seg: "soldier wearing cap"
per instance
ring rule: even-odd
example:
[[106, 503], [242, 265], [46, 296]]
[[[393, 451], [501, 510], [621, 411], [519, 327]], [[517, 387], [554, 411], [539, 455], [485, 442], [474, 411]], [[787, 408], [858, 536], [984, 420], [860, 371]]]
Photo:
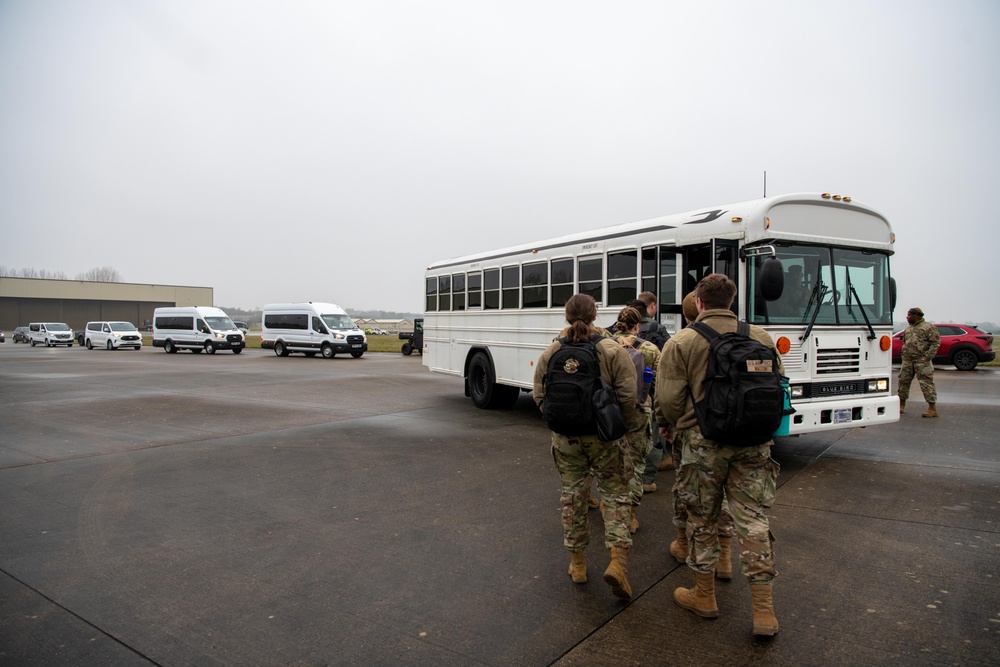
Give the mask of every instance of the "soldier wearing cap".
[[913, 307], [908, 310], [906, 317], [909, 326], [904, 332], [897, 394], [899, 399], [900, 413], [904, 413], [905, 404], [909, 396], [909, 391], [912, 380], [916, 377], [923, 395], [929, 407], [921, 416], [931, 418], [939, 417], [936, 409], [937, 395], [933, 379], [933, 359], [940, 344], [940, 334], [935, 326], [924, 320], [924, 313], [920, 307]]

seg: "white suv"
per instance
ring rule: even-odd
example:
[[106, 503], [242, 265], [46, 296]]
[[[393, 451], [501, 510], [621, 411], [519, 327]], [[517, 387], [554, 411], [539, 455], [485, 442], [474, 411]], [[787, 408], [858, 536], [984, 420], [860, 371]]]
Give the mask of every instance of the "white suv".
[[73, 333], [69, 326], [64, 323], [43, 322], [29, 323], [29, 338], [31, 346], [38, 344], [44, 344], [45, 346], [64, 345], [71, 348], [73, 344]]
[[95, 347], [104, 348], [108, 350], [126, 348], [141, 349], [142, 343], [142, 335], [134, 325], [128, 322], [116, 321], [99, 321], [95, 322], [88, 322], [84, 331], [84, 343], [88, 350]]

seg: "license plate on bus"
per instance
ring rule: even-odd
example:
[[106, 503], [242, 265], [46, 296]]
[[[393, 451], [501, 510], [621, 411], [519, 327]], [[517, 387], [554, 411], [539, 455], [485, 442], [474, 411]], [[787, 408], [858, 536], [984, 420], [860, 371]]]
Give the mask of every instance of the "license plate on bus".
[[844, 409], [838, 409], [834, 410], [833, 420], [835, 424], [851, 423], [852, 419], [852, 408], [846, 408]]

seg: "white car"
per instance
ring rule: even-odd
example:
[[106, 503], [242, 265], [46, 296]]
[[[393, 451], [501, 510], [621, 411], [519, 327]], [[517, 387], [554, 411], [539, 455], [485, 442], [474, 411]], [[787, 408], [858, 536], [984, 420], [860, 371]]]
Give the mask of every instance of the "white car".
[[98, 321], [94, 322], [88, 322], [84, 331], [84, 345], [89, 349], [96, 347], [111, 350], [126, 348], [138, 350], [142, 348], [142, 337], [136, 326], [129, 322], [117, 321]]
[[73, 347], [73, 331], [67, 324], [54, 322], [36, 322], [29, 324], [29, 338], [31, 346], [42, 344], [46, 346], [66, 345], [68, 347]]

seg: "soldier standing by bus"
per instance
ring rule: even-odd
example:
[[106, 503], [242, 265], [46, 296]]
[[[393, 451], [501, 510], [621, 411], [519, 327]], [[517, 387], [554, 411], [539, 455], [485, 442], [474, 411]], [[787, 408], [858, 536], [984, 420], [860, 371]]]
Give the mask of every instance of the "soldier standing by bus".
[[916, 376], [922, 393], [928, 404], [928, 410], [922, 413], [922, 417], [933, 418], [939, 417], [936, 409], [937, 395], [933, 377], [933, 359], [940, 345], [940, 334], [934, 325], [925, 321], [922, 309], [918, 307], [908, 309], [906, 317], [909, 326], [903, 334], [903, 346], [901, 352], [901, 366], [898, 379], [899, 412], [903, 414], [912, 380]]

